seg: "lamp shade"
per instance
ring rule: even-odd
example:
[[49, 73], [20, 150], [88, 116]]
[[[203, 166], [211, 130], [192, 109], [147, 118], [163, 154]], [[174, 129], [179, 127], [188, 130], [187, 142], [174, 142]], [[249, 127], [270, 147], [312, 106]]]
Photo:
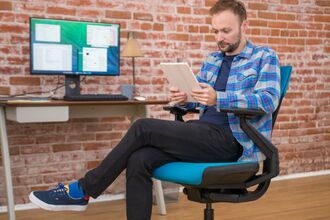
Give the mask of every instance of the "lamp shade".
[[122, 57], [142, 57], [143, 55], [143, 54], [137, 41], [134, 36], [134, 34], [133, 32], [129, 32], [128, 36], [128, 40], [126, 45], [121, 54]]

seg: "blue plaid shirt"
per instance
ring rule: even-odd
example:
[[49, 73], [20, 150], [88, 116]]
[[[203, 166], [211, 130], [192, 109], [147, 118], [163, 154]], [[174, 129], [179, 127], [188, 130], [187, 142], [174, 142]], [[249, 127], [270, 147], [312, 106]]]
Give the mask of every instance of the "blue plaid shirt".
[[[217, 111], [220, 107], [225, 108], [239, 108], [262, 109], [267, 113], [263, 116], [248, 120], [252, 125], [267, 138], [271, 139], [272, 123], [272, 114], [277, 108], [280, 96], [280, 70], [278, 57], [272, 49], [262, 46], [256, 46], [248, 42], [243, 51], [234, 58], [229, 75], [225, 92], [217, 91]], [[265, 156], [245, 133], [241, 129], [239, 123], [239, 118], [230, 113], [228, 115], [229, 124], [234, 137], [243, 147], [243, 154], [238, 161], [257, 161], [264, 160]], [[214, 87], [223, 60], [223, 56], [221, 52], [214, 52], [209, 55], [202, 65], [201, 70], [197, 76], [199, 82], [207, 83]], [[200, 105], [201, 115], [205, 106]], [[197, 103], [188, 106], [196, 107]]]

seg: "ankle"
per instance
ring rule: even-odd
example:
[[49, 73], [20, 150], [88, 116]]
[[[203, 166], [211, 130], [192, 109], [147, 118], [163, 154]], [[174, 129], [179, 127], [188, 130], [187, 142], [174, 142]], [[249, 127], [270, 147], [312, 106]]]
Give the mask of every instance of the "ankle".
[[69, 184], [68, 185], [68, 190], [69, 188], [68, 194], [71, 198], [78, 199], [85, 198], [83, 197], [87, 195], [85, 195], [83, 190], [81, 186], [80, 186], [78, 181], [74, 181], [76, 182], [73, 182]]

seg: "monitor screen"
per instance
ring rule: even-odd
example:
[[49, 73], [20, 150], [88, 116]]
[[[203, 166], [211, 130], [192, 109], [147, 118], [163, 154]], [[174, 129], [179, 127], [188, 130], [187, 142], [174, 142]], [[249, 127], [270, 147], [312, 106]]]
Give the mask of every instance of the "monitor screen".
[[30, 60], [31, 74], [76, 75], [119, 75], [120, 71], [120, 25], [113, 23], [86, 22], [82, 21], [62, 20], [39, 18], [30, 18]]

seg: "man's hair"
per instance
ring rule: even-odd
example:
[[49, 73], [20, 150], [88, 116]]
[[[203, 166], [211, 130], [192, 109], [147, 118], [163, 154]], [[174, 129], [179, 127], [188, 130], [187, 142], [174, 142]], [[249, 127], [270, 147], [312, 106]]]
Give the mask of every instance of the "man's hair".
[[218, 0], [214, 6], [210, 9], [210, 13], [212, 16], [221, 12], [228, 10], [232, 11], [233, 13], [239, 17], [241, 23], [245, 20], [247, 19], [247, 14], [246, 9], [244, 5], [241, 1], [237, 0]]

